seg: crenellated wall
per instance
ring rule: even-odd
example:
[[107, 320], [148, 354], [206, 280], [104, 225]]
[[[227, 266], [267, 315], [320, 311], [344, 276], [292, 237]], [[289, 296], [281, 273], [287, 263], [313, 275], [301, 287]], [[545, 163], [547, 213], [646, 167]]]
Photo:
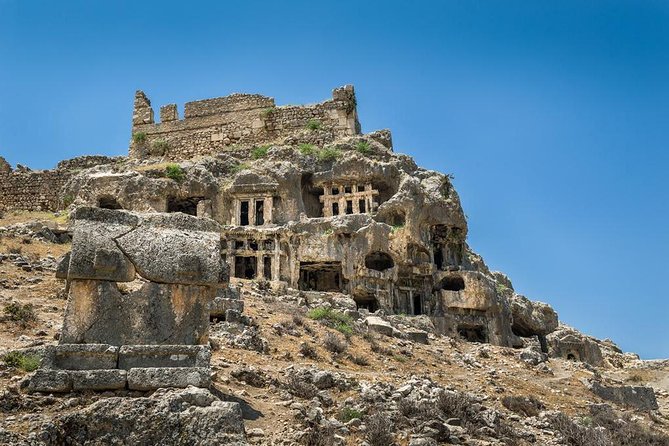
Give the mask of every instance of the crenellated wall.
[[272, 143], [285, 143], [301, 133], [311, 137], [307, 128], [310, 121], [317, 122], [318, 128], [311, 130], [320, 142], [330, 142], [337, 138], [361, 133], [357, 115], [354, 88], [349, 85], [333, 90], [332, 99], [317, 104], [294, 106], [276, 106], [274, 98], [253, 94], [234, 94], [224, 97], [185, 103], [183, 119], [179, 119], [178, 111], [175, 103], [160, 107], [160, 123], [154, 122], [154, 112], [149, 99], [141, 90], [136, 92], [134, 104], [132, 134], [129, 155], [134, 158], [146, 158], [154, 156], [164, 156], [171, 159], [185, 159], [197, 156], [235, 150], [241, 145], [247, 147]]

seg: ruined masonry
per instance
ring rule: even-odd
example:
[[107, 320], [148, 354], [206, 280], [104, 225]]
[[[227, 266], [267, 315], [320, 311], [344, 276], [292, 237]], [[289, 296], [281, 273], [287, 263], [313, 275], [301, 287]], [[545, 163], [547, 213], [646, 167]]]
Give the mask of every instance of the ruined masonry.
[[56, 276], [67, 280], [68, 299], [64, 323], [59, 344], [48, 351], [41, 367], [31, 379], [28, 390], [46, 392], [65, 392], [73, 390], [151, 390], [164, 387], [210, 386], [210, 349], [208, 345], [209, 305], [219, 287], [227, 283], [227, 268], [221, 263], [219, 226], [214, 222], [182, 214], [142, 214], [93, 208], [79, 207], [73, 215], [74, 223], [72, 250], [60, 263]]
[[[371, 326], [374, 322], [373, 313], [419, 316], [433, 326], [436, 332], [473, 341], [520, 348], [529, 339], [538, 340], [545, 352], [551, 351], [547, 336], [558, 327], [558, 316], [549, 305], [532, 301], [516, 293], [505, 274], [490, 271], [483, 260], [467, 244], [467, 222], [458, 196], [448, 175], [418, 167], [409, 156], [394, 152], [390, 130], [362, 134], [352, 85], [334, 89], [331, 98], [315, 105], [277, 106], [274, 99], [260, 95], [240, 94], [186, 103], [181, 119], [177, 104], [161, 106], [158, 123], [149, 98], [139, 90], [135, 95], [128, 157], [68, 161], [58, 169], [31, 175], [63, 174], [64, 186], [57, 187], [59, 199], [40, 204], [42, 210], [75, 209], [75, 241], [67, 269], [60, 272], [68, 281], [70, 299], [62, 343], [96, 345], [94, 357], [117, 358], [119, 385], [126, 374], [131, 385], [133, 375], [153, 363], [149, 361], [128, 362], [124, 356], [131, 353], [138, 358], [152, 357], [141, 344], [177, 344], [187, 351], [183, 366], [201, 368], [198, 345], [206, 343], [205, 298], [214, 298], [210, 314], [224, 319], [227, 311], [244, 308], [231, 291], [249, 281], [265, 281], [275, 290], [299, 295], [305, 303], [328, 296], [349, 299]], [[232, 288], [218, 287], [224, 267], [230, 271]], [[23, 174], [7, 166], [1, 174], [15, 182]], [[0, 207], [16, 210], [19, 203], [0, 197]], [[556, 347], [551, 354], [569, 355], [570, 349]], [[202, 236], [188, 244], [190, 230]], [[70, 375], [62, 380], [64, 388], [71, 385]], [[153, 347], [156, 352], [172, 347]]]

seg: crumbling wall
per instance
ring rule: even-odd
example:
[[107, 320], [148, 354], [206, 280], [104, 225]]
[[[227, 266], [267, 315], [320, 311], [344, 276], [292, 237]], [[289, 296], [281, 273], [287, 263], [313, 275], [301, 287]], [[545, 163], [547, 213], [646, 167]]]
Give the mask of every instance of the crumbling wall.
[[54, 170], [36, 171], [21, 170], [8, 173], [0, 173], [0, 210], [9, 211], [55, 211], [63, 208], [63, 199], [61, 191], [71, 176], [71, 172]]
[[320, 140], [332, 141], [339, 137], [360, 134], [360, 127], [357, 117], [355, 94], [352, 85], [334, 89], [332, 99], [317, 104], [298, 106], [276, 106], [274, 98], [253, 94], [234, 94], [224, 97], [191, 102], [185, 104], [183, 120], [179, 118], [175, 103], [164, 106], [160, 109], [161, 122], [156, 124], [150, 101], [142, 91], [136, 91], [132, 127], [132, 137], [129, 153], [132, 158], [145, 158], [153, 156], [165, 156], [172, 159], [187, 159], [198, 155], [211, 154], [238, 149], [239, 145], [249, 147], [255, 145], [282, 142], [300, 132], [305, 131], [311, 122], [320, 135]]

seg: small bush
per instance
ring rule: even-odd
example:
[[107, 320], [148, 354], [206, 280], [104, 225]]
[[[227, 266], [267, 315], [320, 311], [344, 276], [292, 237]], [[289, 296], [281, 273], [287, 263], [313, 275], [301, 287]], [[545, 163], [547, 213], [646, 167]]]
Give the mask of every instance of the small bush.
[[25, 355], [22, 353], [17, 351], [13, 351], [8, 353], [2, 357], [3, 362], [8, 366], [20, 369], [29, 372], [36, 370], [39, 366], [40, 362], [40, 358], [36, 356], [32, 355]]
[[147, 138], [147, 134], [144, 132], [137, 132], [132, 134], [132, 138], [134, 143], [139, 144], [143, 144], [146, 142]]
[[325, 335], [323, 343], [325, 348], [329, 351], [336, 355], [344, 353], [348, 348], [348, 344], [345, 339], [343, 339], [339, 336], [333, 333], [329, 332]]
[[314, 131], [320, 129], [321, 129], [322, 125], [321, 121], [317, 119], [310, 119], [307, 124], [307, 129]]
[[344, 423], [347, 423], [353, 419], [357, 418], [358, 419], [362, 419], [363, 413], [356, 409], [348, 407], [344, 407], [341, 411], [339, 416], [339, 420]]
[[519, 396], [506, 396], [501, 400], [504, 407], [516, 413], [526, 415], [524, 416], [533, 417], [538, 416], [540, 411], [545, 408], [544, 404], [534, 397], [532, 396], [527, 397]]
[[317, 422], [309, 422], [309, 427], [306, 433], [306, 436], [304, 440], [307, 446], [333, 446], [338, 443], [335, 442], [335, 429], [329, 424], [325, 425]]
[[265, 119], [266, 119], [272, 116], [276, 109], [275, 107], [271, 107], [264, 109], [261, 113], [261, 117]]
[[343, 334], [348, 338], [349, 337], [353, 334], [353, 330], [351, 326], [347, 323], [343, 322], [337, 322], [339, 323], [335, 323], [334, 328], [338, 331]]
[[285, 384], [286, 390], [293, 395], [305, 399], [311, 399], [315, 397], [318, 393], [318, 388], [314, 385], [310, 383], [304, 381], [295, 375], [291, 375], [287, 380]]
[[356, 151], [365, 156], [370, 156], [373, 152], [373, 151], [367, 141], [361, 141], [356, 144]]
[[362, 366], [367, 366], [369, 365], [369, 361], [365, 356], [359, 355], [351, 355], [350, 358], [351, 362], [352, 362], [357, 365]]
[[434, 403], [407, 398], [403, 398], [397, 402], [398, 411], [401, 415], [409, 419], [428, 420], [433, 418], [436, 412]]
[[250, 166], [246, 163], [238, 163], [232, 166], [231, 165], [230, 171], [235, 174], [241, 172], [241, 171], [249, 169]]
[[395, 233], [396, 232], [401, 230], [404, 229], [405, 225], [403, 224], [395, 224], [397, 225], [392, 225], [391, 230], [391, 232]]
[[389, 446], [395, 444], [393, 435], [394, 427], [390, 419], [380, 412], [378, 412], [368, 417], [365, 422], [367, 429], [365, 433], [365, 438], [371, 446]]
[[310, 344], [306, 342], [304, 342], [300, 344], [300, 352], [304, 357], [309, 358], [314, 360], [318, 360], [320, 358], [319, 357], [315, 348]]
[[169, 147], [169, 145], [166, 141], [162, 140], [156, 140], [152, 145], [151, 150], [151, 154], [155, 156], [161, 156], [165, 154], [165, 153]]
[[18, 246], [14, 247], [10, 247], [8, 250], [10, 254], [17, 254], [17, 255], [22, 253], [22, 247]]
[[37, 316], [32, 304], [28, 304], [22, 305], [16, 302], [12, 302], [4, 307], [4, 312], [7, 318], [12, 321], [17, 322], [24, 327], [37, 320]]
[[68, 194], [64, 196], [62, 200], [64, 207], [68, 207], [72, 204], [74, 200], [74, 196], [70, 194]]
[[302, 314], [298, 313], [294, 313], [292, 316], [292, 320], [295, 325], [298, 326], [303, 326], [304, 322], [304, 318], [303, 318]]
[[177, 164], [169, 164], [165, 169], [165, 175], [169, 178], [177, 182], [177, 183], [181, 183], [185, 178], [185, 173], [182, 167]]
[[341, 151], [335, 148], [329, 147], [325, 148], [317, 152], [317, 159], [322, 162], [333, 161], [339, 159], [341, 155]]
[[307, 156], [312, 156], [316, 154], [317, 150], [315, 146], [313, 144], [303, 143], [298, 146], [298, 149], [301, 154]]
[[643, 382], [643, 378], [639, 375], [638, 374], [634, 374], [629, 377], [628, 377], [627, 381], [633, 382], [635, 383], [639, 383]]
[[307, 317], [314, 320], [323, 321], [333, 324], [337, 324], [339, 323], [348, 325], [352, 324], [352, 318], [343, 313], [328, 307], [319, 307], [311, 310], [307, 313]]
[[264, 146], [260, 146], [254, 147], [251, 151], [251, 155], [254, 160], [260, 159], [266, 157], [271, 146], [269, 145], [262, 145]]
[[437, 399], [437, 408], [448, 418], [460, 418], [464, 423], [471, 422], [474, 417], [475, 419], [472, 407], [474, 403], [473, 399], [463, 393], [457, 392], [442, 392]]

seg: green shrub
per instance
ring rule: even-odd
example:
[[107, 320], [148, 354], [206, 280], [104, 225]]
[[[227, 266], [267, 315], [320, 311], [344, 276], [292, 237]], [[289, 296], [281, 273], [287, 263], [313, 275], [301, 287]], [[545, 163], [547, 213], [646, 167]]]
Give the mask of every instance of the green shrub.
[[325, 307], [319, 307], [311, 310], [307, 313], [307, 317], [314, 320], [323, 321], [328, 322], [332, 324], [342, 324], [351, 325], [352, 321], [351, 317], [343, 313], [333, 309]]
[[268, 118], [275, 112], [276, 108], [277, 107], [268, 107], [261, 112], [261, 117], [266, 119]]
[[62, 201], [64, 206], [64, 207], [68, 207], [72, 204], [74, 200], [74, 196], [70, 194], [68, 194], [64, 196]]
[[347, 423], [353, 419], [358, 418], [358, 419], [362, 419], [363, 415], [363, 413], [359, 410], [347, 407], [344, 407], [341, 411], [340, 413], [339, 420], [344, 423]]
[[37, 320], [37, 316], [35, 312], [34, 308], [32, 304], [26, 304], [22, 305], [16, 302], [12, 302], [4, 307], [4, 312], [7, 318], [12, 321], [20, 323], [22, 326], [26, 326], [33, 322]]
[[341, 151], [336, 148], [329, 147], [325, 148], [317, 152], [317, 157], [319, 161], [333, 161], [338, 159], [341, 155]]
[[36, 356], [32, 355], [26, 355], [17, 351], [13, 351], [8, 353], [2, 357], [3, 362], [10, 367], [18, 368], [27, 372], [35, 371], [39, 366], [40, 362], [40, 358]]
[[182, 167], [177, 164], [169, 164], [165, 169], [165, 176], [179, 183], [181, 183], [185, 178], [185, 173]]
[[317, 150], [315, 146], [313, 144], [303, 143], [298, 146], [298, 149], [301, 154], [307, 156], [311, 156], [316, 154]]
[[505, 294], [506, 292], [510, 290], [506, 285], [499, 283], [496, 286], [497, 293], [501, 295]]
[[247, 163], [237, 163], [230, 168], [231, 172], [235, 174], [247, 169], [250, 167]]
[[169, 145], [166, 141], [162, 140], [158, 140], [154, 142], [153, 143], [151, 149], [151, 155], [157, 156], [161, 156], [165, 154], [165, 153], [169, 147]]
[[262, 145], [264, 146], [260, 146], [254, 147], [251, 151], [251, 155], [254, 160], [255, 160], [266, 157], [271, 146], [269, 145]]
[[362, 154], [363, 155], [367, 156], [372, 155], [373, 151], [367, 141], [361, 141], [356, 144], [356, 151]]
[[395, 224], [397, 225], [392, 225], [391, 230], [393, 233], [401, 230], [406, 226], [403, 224]]
[[338, 331], [343, 334], [347, 337], [351, 336], [353, 333], [353, 329], [348, 323], [342, 322], [337, 322], [339, 323], [335, 323], [334, 328]]
[[322, 124], [320, 120], [316, 119], [310, 119], [307, 124], [307, 129], [312, 130], [312, 131], [320, 129], [322, 126]]
[[144, 132], [137, 132], [132, 134], [132, 138], [134, 143], [139, 144], [143, 144], [146, 142], [147, 138], [147, 134]]

